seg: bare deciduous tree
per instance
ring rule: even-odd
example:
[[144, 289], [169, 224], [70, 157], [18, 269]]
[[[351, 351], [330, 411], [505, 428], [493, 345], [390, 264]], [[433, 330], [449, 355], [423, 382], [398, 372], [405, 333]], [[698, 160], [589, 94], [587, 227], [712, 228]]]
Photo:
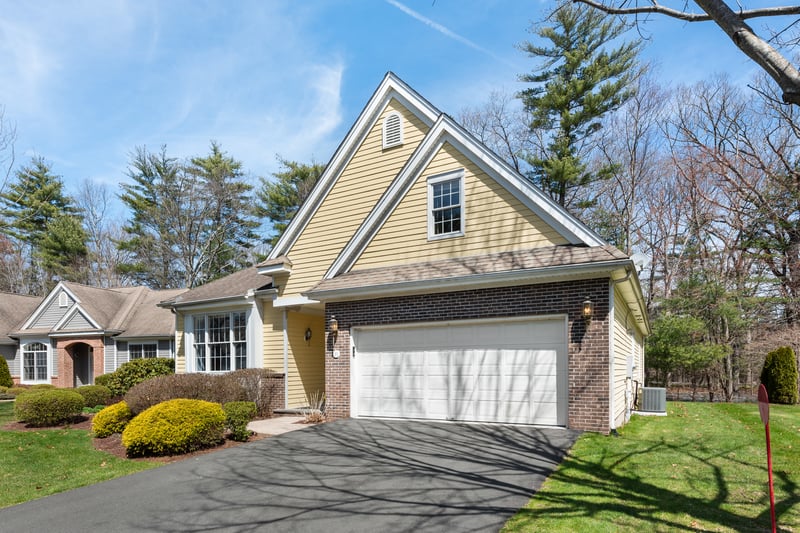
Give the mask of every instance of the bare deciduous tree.
[[756, 17], [771, 17], [800, 14], [800, 6], [767, 7], [748, 10], [741, 9], [735, 10], [722, 0], [694, 0], [703, 13], [691, 13], [685, 9], [688, 3], [684, 3], [684, 9], [676, 9], [665, 6], [653, 1], [642, 1], [641, 6], [638, 0], [620, 0], [616, 2], [600, 0], [572, 0], [573, 2], [585, 4], [609, 14], [618, 15], [637, 15], [659, 14], [689, 22], [712, 21], [724, 31], [735, 45], [763, 69], [778, 85], [782, 91], [782, 100], [786, 103], [800, 105], [800, 72], [782, 53], [754, 31], [745, 21]]

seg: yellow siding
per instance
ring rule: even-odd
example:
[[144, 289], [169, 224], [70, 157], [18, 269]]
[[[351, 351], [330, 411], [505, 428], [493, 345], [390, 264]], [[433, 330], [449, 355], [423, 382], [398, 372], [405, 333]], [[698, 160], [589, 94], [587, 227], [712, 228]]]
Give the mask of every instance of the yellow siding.
[[[565, 239], [450, 144], [445, 144], [405, 196], [358, 260], [353, 269], [380, 267], [417, 261], [440, 259], [563, 244], [568, 244]], [[464, 236], [429, 241], [427, 230], [427, 178], [446, 172], [464, 168], [464, 190], [465, 227]]]
[[[391, 100], [376, 123], [354, 155], [346, 168], [296, 242], [287, 253], [293, 263], [292, 273], [282, 292], [282, 296], [297, 295], [307, 290], [320, 281], [327, 270], [350, 239], [413, 152], [422, 140], [428, 128], [396, 100]], [[403, 118], [404, 145], [382, 150], [382, 129], [383, 117], [391, 111], [398, 111]]]
[[178, 311], [175, 316], [176, 323], [175, 350], [176, 350], [175, 371], [178, 374], [182, 374], [186, 372], [186, 365], [184, 343], [184, 315]]
[[[288, 389], [288, 408], [294, 408], [307, 406], [312, 395], [325, 392], [325, 384], [324, 361], [325, 353], [324, 316], [307, 314], [295, 312], [288, 312], [288, 332], [289, 350], [292, 355], [289, 359]], [[309, 342], [304, 339], [305, 331], [310, 328], [313, 333]]]
[[263, 367], [278, 372], [282, 373], [284, 369], [283, 358], [284, 360], [283, 345], [283, 310], [274, 308], [271, 301], [262, 301], [263, 315]]
[[628, 359], [630, 355], [635, 354], [635, 345], [628, 331], [628, 321], [633, 319], [628, 316], [628, 310], [625, 302], [619, 291], [615, 287], [614, 292], [613, 350], [613, 361], [614, 385], [613, 389], [614, 403], [614, 419], [617, 426], [625, 424], [626, 404], [626, 390], [630, 387], [627, 402], [633, 402], [634, 384], [627, 381], [628, 369]]

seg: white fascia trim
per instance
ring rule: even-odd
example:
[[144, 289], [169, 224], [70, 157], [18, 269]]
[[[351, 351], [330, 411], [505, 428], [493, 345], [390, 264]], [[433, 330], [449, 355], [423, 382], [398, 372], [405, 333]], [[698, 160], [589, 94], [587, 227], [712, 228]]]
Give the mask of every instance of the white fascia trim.
[[433, 124], [440, 112], [425, 99], [390, 71], [384, 78], [327, 165], [317, 185], [295, 215], [286, 230], [267, 258], [274, 259], [283, 255], [288, 255], [288, 251], [293, 245], [344, 170], [356, 151], [377, 121], [381, 112], [392, 98], [397, 99], [429, 127]]
[[384, 195], [325, 274], [324, 280], [349, 271], [408, 191], [439, 151], [445, 142], [451, 143], [527, 207], [554, 228], [572, 244], [584, 244], [588, 246], [602, 246], [607, 244], [604, 240], [526, 180], [495, 154], [471, 136], [447, 115], [441, 115]]
[[241, 295], [237, 296], [223, 297], [176, 304], [172, 304], [165, 306], [181, 312], [190, 311], [202, 308], [206, 309], [213, 308], [250, 306], [254, 300], [254, 294], [249, 294], [244, 296]]
[[594, 263], [587, 265], [570, 265], [529, 269], [442, 279], [393, 283], [377, 286], [311, 291], [307, 293], [321, 301], [333, 301], [366, 298], [375, 298], [429, 292], [444, 292], [480, 288], [552, 282], [574, 279], [583, 279], [610, 276], [611, 272], [627, 264], [629, 259]]
[[321, 303], [317, 300], [311, 299], [303, 295], [297, 296], [279, 297], [273, 300], [273, 307], [277, 308], [299, 306], [303, 305], [316, 304]]
[[449, 117], [445, 116], [447, 127], [447, 139], [491, 177], [497, 181], [535, 213], [553, 226], [573, 244], [585, 244], [589, 246], [602, 246], [607, 244], [603, 239], [523, 177], [504, 161], [476, 139]]
[[58, 331], [76, 315], [79, 313], [92, 325], [94, 329], [103, 329], [80, 305], [76, 299], [76, 303], [53, 327], [53, 331]]
[[36, 322], [40, 316], [49, 306], [55, 299], [61, 290], [67, 292], [77, 305], [81, 301], [70, 291], [63, 284], [63, 282], [59, 282], [56, 286], [36, 309], [33, 313], [23, 325], [21, 329], [26, 329], [30, 328], [32, 324]]
[[52, 333], [48, 336], [51, 338], [59, 338], [82, 337], [92, 337], [99, 336], [114, 335], [116, 332], [100, 331], [79, 331], [75, 332], [64, 332]]

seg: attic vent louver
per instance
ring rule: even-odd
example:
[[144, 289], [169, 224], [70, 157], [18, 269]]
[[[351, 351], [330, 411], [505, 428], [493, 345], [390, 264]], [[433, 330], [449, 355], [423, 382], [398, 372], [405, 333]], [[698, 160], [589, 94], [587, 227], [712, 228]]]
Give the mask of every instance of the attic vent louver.
[[383, 125], [383, 147], [384, 149], [403, 144], [403, 138], [402, 121], [399, 113], [393, 112], [385, 117]]

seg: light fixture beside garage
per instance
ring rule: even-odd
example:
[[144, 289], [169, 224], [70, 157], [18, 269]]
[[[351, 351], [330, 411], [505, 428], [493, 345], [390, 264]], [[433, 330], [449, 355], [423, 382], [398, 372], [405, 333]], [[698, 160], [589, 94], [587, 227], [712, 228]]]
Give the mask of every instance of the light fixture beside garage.
[[306, 329], [304, 336], [304, 338], [306, 342], [310, 341], [310, 340], [312, 336], [312, 331], [310, 327]]
[[582, 316], [587, 325], [591, 322], [594, 314], [594, 303], [588, 298], [586, 298], [583, 303], [582, 308]]
[[334, 340], [338, 337], [338, 320], [334, 317], [336, 316], [332, 316], [330, 321], [329, 322], [329, 330]]

